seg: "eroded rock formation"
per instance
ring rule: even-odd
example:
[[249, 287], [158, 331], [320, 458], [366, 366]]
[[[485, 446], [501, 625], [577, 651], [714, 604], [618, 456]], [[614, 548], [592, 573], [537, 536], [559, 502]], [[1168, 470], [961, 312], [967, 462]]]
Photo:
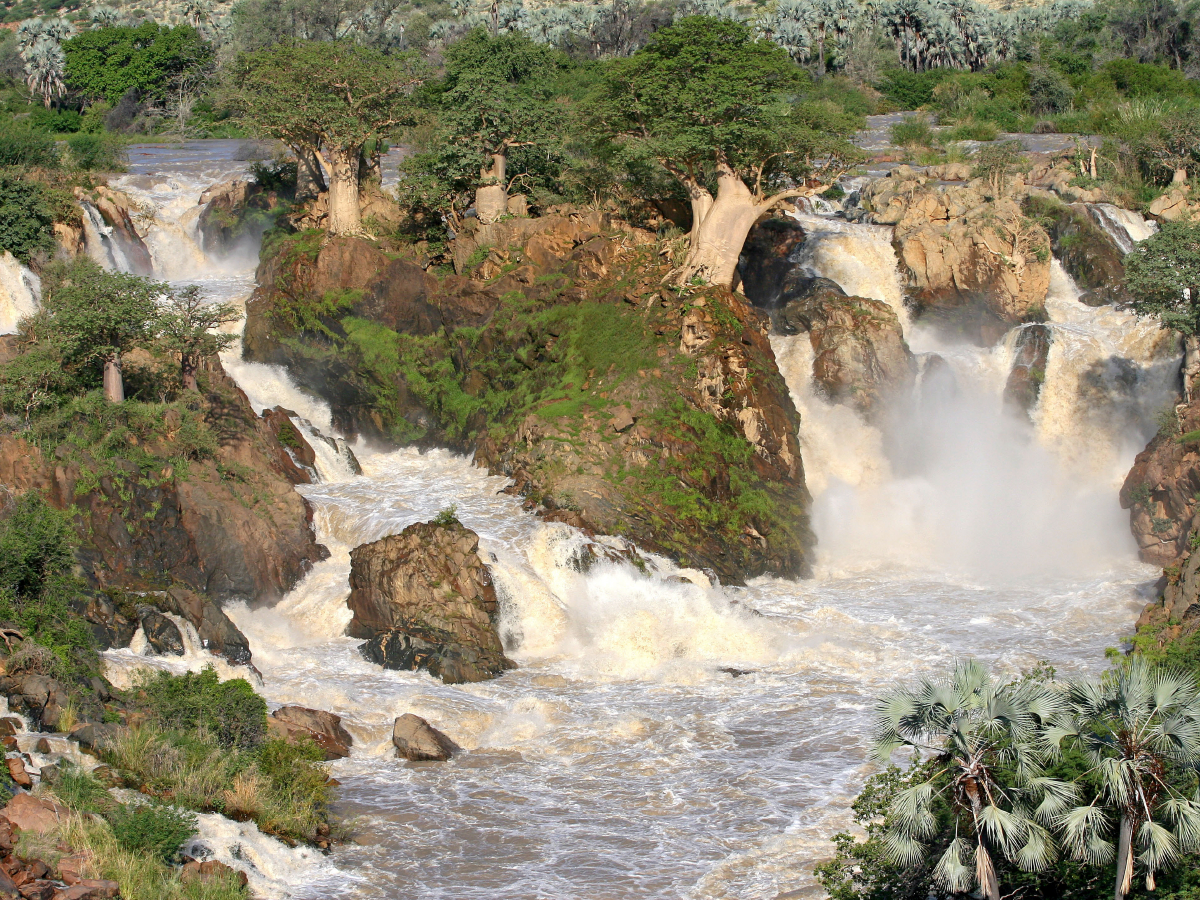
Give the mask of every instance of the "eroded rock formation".
[[369, 639], [361, 648], [367, 658], [389, 669], [424, 669], [448, 683], [475, 682], [498, 676], [514, 665], [506, 657], [494, 624], [499, 607], [489, 570], [478, 555], [478, 535], [459, 524], [416, 523], [398, 534], [357, 548], [351, 552], [350, 594], [347, 603], [354, 615], [347, 629], [351, 636]]

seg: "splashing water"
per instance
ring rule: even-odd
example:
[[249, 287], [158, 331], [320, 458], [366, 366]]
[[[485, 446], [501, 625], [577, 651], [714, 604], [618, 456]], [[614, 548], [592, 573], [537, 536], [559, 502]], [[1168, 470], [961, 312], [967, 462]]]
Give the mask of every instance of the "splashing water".
[[[1128, 629], [1156, 573], [1138, 564], [1112, 492], [1111, 473], [1129, 454], [1111, 430], [1127, 420], [1118, 397], [1100, 417], [1044, 412], [1036, 430], [1003, 417], [1000, 396], [1011, 360], [1011, 343], [990, 351], [942, 346], [918, 330], [910, 337], [922, 353], [939, 349], [954, 379], [948, 384], [927, 360], [910, 426], [925, 442], [867, 426], [849, 408], [826, 404], [813, 390], [808, 338], [773, 338], [780, 365], [804, 416], [801, 434], [821, 548], [819, 578], [801, 583], [763, 578], [744, 588], [720, 587], [654, 558], [648, 574], [622, 563], [599, 563], [583, 575], [571, 565], [583, 538], [564, 526], [541, 523], [499, 490], [506, 484], [450, 453], [357, 449], [364, 474], [328, 467], [321, 483], [300, 488], [314, 508], [314, 527], [332, 553], [273, 609], [227, 609], [250, 640], [270, 704], [297, 703], [338, 713], [355, 741], [353, 756], [331, 766], [341, 786], [337, 813], [354, 818], [355, 837], [312, 870], [305, 861], [253, 862], [266, 875], [254, 888], [265, 895], [480, 899], [497, 897], [766, 899], [786, 890], [819, 897], [811, 867], [831, 852], [828, 837], [848, 824], [848, 805], [864, 778], [871, 698], [891, 684], [974, 655], [1011, 672], [1048, 658], [1067, 673], [1102, 666], [1102, 650]], [[499, 627], [518, 669], [482, 685], [446, 686], [422, 673], [385, 671], [365, 661], [345, 632], [351, 548], [429, 519], [453, 503], [463, 523], [478, 532], [501, 599]], [[825, 222], [802, 263], [854, 293], [902, 306], [895, 261], [884, 233]], [[1059, 378], [1105, 353], [1123, 353], [1144, 370], [1160, 351], [1122, 343], [1127, 320], [1075, 321], [1066, 295], [1061, 313], [1051, 298], [1056, 329], [1079, 328], [1080, 347], [1064, 342], [1047, 367], [1046, 397], [1063, 388], [1055, 407], [1088, 402]], [[226, 361], [257, 410], [281, 404], [331, 437], [329, 410], [303, 393], [281, 370]], [[391, 721], [407, 711], [423, 716], [466, 749], [448, 764], [410, 766], [392, 758]], [[1063, 466], [1057, 445], [1079, 420], [1113, 448], [1083, 472]], [[194, 162], [207, 151], [152, 151], [157, 171], [199, 183], [221, 165]], [[225, 836], [212, 851], [227, 862], [251, 854], [252, 837]], [[251, 284], [249, 271], [199, 274], [244, 297]], [[1070, 566], [1046, 566], [1037, 539], [1065, 546]], [[1155, 401], [1149, 375], [1129, 395], [1129, 407], [1143, 411]], [[1000, 575], [999, 560], [1027, 563]]]
[[17, 333], [21, 319], [36, 313], [40, 306], [40, 278], [17, 260], [6, 250], [0, 258], [0, 335]]
[[1137, 242], [1144, 240], [1158, 231], [1157, 223], [1146, 219], [1136, 212], [1124, 209], [1111, 204], [1088, 204], [1088, 209], [1096, 223], [1107, 232], [1123, 253], [1130, 253]]

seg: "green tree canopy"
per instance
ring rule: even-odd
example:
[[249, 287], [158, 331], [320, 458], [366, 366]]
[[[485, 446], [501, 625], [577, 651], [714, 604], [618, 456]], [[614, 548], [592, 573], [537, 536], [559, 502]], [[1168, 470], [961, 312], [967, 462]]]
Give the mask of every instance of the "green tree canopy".
[[414, 124], [419, 116], [412, 92], [425, 80], [424, 67], [413, 54], [388, 56], [379, 51], [344, 41], [292, 43], [240, 57], [228, 72], [231, 97], [249, 127], [289, 144], [302, 159], [316, 152], [330, 174], [329, 227], [337, 235], [361, 232], [361, 211], [358, 194], [362, 149], [367, 142], [378, 139], [398, 126]]
[[556, 102], [555, 79], [570, 64], [565, 56], [518, 33], [493, 36], [479, 27], [446, 50], [446, 76], [428, 91], [428, 99], [439, 120], [429, 151], [415, 158], [408, 171], [435, 176], [440, 184], [444, 203], [453, 209], [454, 199], [476, 191], [476, 206], [482, 221], [493, 221], [506, 213], [508, 186], [519, 183], [526, 190], [553, 186], [561, 166], [566, 122], [562, 106]]
[[89, 259], [81, 259], [69, 264], [57, 264], [49, 269], [43, 282], [43, 331], [46, 337], [58, 345], [65, 365], [87, 370], [102, 364], [106, 397], [114, 402], [124, 400], [120, 368], [120, 356], [132, 347], [151, 338], [159, 314], [158, 300], [168, 292], [167, 286], [135, 275], [106, 271]]
[[1125, 258], [1126, 286], [1134, 300], [1132, 307], [1139, 315], [1158, 316], [1164, 325], [1189, 336], [1200, 335], [1200, 224], [1171, 223], [1163, 226], [1158, 233], [1143, 241]]
[[796, 93], [810, 82], [782, 48], [765, 40], [755, 40], [746, 26], [733, 21], [695, 16], [657, 32], [649, 44], [628, 59], [614, 62], [589, 105], [591, 125], [610, 139], [628, 159], [649, 158], [666, 168], [684, 187], [691, 201], [693, 216], [691, 249], [680, 279], [698, 278], [715, 283], [730, 285], [744, 239], [754, 222], [784, 201], [817, 189], [808, 183], [842, 170], [846, 161], [854, 156], [853, 148], [840, 137], [815, 129], [797, 107]]
[[41, 185], [24, 180], [11, 174], [0, 175], [0, 250], [7, 250], [24, 263], [28, 264], [32, 255], [40, 251], [50, 253], [56, 248], [53, 233], [53, 213], [46, 199], [45, 190]]
[[66, 84], [91, 100], [104, 99], [114, 104], [131, 89], [155, 99], [163, 98], [173, 78], [206, 67], [212, 59], [211, 48], [196, 29], [185, 25], [170, 27], [149, 22], [133, 27], [113, 27], [84, 32], [64, 43]]

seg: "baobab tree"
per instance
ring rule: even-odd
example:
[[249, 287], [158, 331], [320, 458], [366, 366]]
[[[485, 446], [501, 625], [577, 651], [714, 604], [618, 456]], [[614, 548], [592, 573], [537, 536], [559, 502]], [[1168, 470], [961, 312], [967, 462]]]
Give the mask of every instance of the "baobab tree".
[[843, 138], [811, 129], [797, 114], [791, 98], [806, 79], [783, 49], [765, 40], [755, 40], [746, 24], [692, 16], [658, 32], [644, 49], [610, 67], [589, 110], [594, 127], [631, 156], [655, 160], [682, 185], [691, 203], [692, 221], [688, 256], [677, 277], [682, 284], [694, 280], [731, 286], [741, 249], [753, 224], [786, 201], [821, 191], [844, 170], [856, 152]]
[[335, 234], [356, 234], [362, 231], [359, 190], [362, 149], [370, 141], [379, 139], [396, 126], [415, 124], [419, 115], [411, 93], [425, 79], [423, 67], [411, 53], [388, 57], [378, 50], [343, 41], [326, 42], [297, 42], [243, 56], [230, 70], [231, 93], [248, 126], [293, 148], [302, 166], [315, 157], [329, 173], [329, 230]]

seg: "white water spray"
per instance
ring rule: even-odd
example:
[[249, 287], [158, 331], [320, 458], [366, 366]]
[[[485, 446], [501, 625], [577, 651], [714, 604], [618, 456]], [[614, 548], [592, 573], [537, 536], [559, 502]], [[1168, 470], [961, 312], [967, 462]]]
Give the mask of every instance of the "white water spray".
[[12, 334], [17, 332], [21, 320], [36, 313], [40, 306], [40, 281], [38, 276], [14, 258], [10, 252], [5, 251], [0, 258], [0, 334]]

